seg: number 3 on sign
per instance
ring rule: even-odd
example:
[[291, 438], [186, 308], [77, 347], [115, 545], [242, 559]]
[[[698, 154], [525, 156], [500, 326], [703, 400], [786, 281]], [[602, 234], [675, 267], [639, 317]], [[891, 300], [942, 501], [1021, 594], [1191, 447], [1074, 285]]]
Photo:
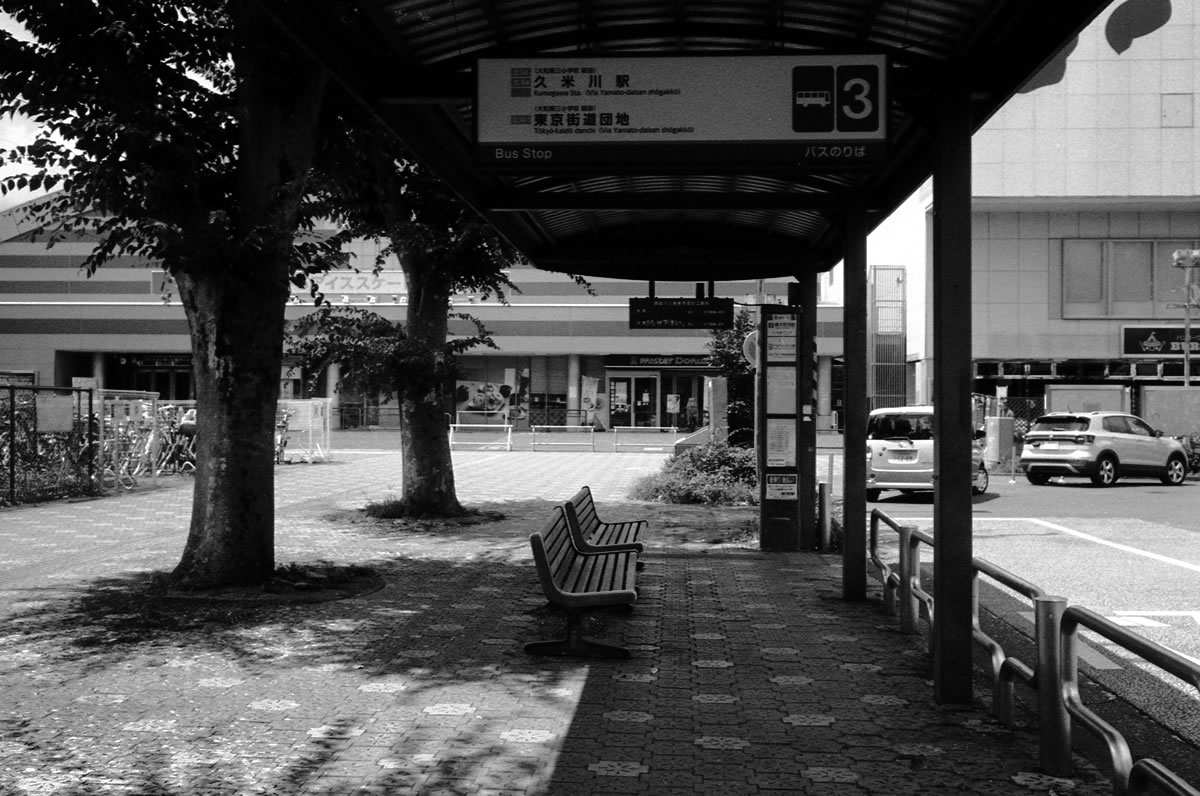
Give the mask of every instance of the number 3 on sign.
[[880, 132], [882, 119], [880, 105], [882, 96], [881, 71], [878, 66], [871, 64], [852, 64], [838, 67], [837, 72], [837, 129], [842, 132], [855, 132], [871, 135]]
[[856, 121], [860, 121], [868, 118], [873, 114], [874, 104], [871, 98], [873, 87], [866, 79], [857, 77], [849, 80], [843, 85], [842, 93], [849, 101], [841, 105], [841, 112], [848, 118]]

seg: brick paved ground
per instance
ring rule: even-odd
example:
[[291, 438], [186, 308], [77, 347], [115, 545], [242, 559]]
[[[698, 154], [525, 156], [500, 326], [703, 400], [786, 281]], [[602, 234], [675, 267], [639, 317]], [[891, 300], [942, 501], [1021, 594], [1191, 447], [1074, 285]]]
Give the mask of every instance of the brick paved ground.
[[[398, 455], [348, 450], [329, 463], [278, 467], [278, 561], [370, 564], [384, 587], [359, 597], [310, 605], [160, 604], [100, 615], [90, 607], [175, 564], [183, 544], [190, 493], [179, 483], [108, 499], [0, 511], [0, 794], [565, 794], [1108, 794], [1106, 778], [1084, 763], [1076, 780], [1038, 776], [1031, 733], [1004, 729], [982, 711], [939, 708], [933, 702], [921, 640], [900, 635], [875, 600], [856, 605], [840, 600], [840, 559], [816, 554], [762, 554], [748, 544], [722, 543], [745, 517], [745, 510], [650, 506], [625, 499], [632, 481], [662, 464], [661, 454], [455, 453], [460, 498], [504, 518], [437, 531], [365, 520], [356, 509], [398, 490]], [[535, 658], [523, 653], [523, 643], [559, 634], [563, 620], [546, 610], [532, 571], [527, 538], [550, 507], [584, 483], [591, 483], [603, 512], [619, 519], [645, 513], [653, 520], [640, 600], [630, 614], [605, 614], [589, 623], [589, 633], [633, 650], [626, 662]], [[146, 631], [145, 614], [156, 612], [172, 620]]]

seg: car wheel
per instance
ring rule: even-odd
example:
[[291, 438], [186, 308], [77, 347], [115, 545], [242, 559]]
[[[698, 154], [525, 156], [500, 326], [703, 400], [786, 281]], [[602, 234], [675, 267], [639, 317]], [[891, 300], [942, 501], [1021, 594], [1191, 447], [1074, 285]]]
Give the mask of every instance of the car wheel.
[[985, 467], [980, 466], [976, 472], [972, 487], [972, 493], [975, 495], [981, 495], [986, 493], [990, 482], [989, 475]]
[[1049, 475], [1042, 473], [1027, 473], [1026, 477], [1029, 483], [1036, 486], [1043, 486], [1049, 483], [1050, 477]]
[[1188, 467], [1186, 460], [1180, 456], [1172, 456], [1167, 463], [1165, 473], [1160, 477], [1163, 484], [1178, 486], [1182, 484], [1186, 478]]
[[882, 490], [878, 489], [866, 489], [866, 498], [867, 502], [876, 502], [879, 500], [880, 496]]
[[1098, 459], [1095, 472], [1091, 475], [1091, 480], [1094, 485], [1102, 487], [1109, 487], [1116, 483], [1119, 477], [1118, 465], [1116, 459], [1111, 455], [1104, 455]]

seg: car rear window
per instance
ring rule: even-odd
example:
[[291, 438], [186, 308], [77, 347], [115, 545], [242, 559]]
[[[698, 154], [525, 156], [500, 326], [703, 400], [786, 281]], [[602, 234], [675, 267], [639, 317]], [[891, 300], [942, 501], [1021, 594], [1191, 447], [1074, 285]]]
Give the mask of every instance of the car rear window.
[[929, 414], [882, 414], [869, 417], [867, 433], [868, 439], [906, 438], [912, 440], [927, 440], [933, 438], [933, 416]]
[[1090, 421], [1087, 417], [1057, 416], [1055, 417], [1040, 417], [1035, 421], [1031, 430], [1035, 432], [1080, 432], [1089, 429]]

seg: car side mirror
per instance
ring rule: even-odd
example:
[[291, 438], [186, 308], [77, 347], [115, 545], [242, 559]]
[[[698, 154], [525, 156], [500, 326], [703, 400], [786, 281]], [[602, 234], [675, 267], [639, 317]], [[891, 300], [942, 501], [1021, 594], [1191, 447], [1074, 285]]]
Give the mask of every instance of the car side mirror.
[[978, 440], [986, 438], [987, 434], [985, 429], [976, 429], [973, 433], [973, 439]]

